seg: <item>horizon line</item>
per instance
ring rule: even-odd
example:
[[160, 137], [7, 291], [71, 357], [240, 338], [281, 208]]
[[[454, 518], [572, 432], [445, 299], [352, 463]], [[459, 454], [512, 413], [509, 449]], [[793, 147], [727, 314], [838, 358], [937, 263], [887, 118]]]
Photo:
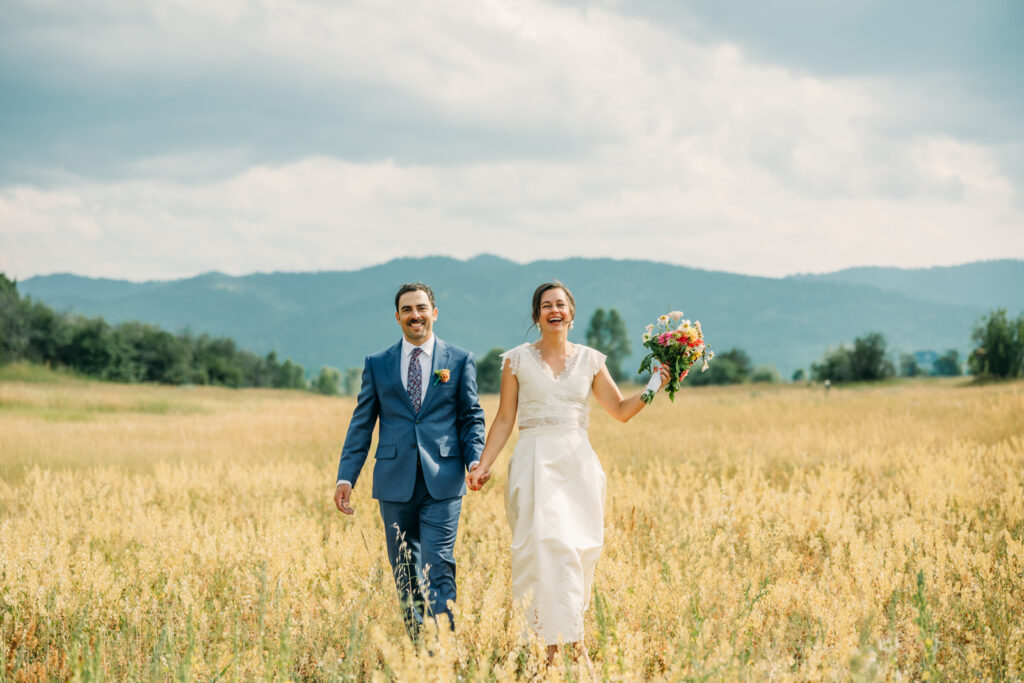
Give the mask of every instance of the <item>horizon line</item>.
[[[617, 258], [609, 256], [571, 256], [561, 259], [538, 259], [531, 261], [520, 261], [488, 252], [482, 252], [469, 257], [461, 258], [445, 254], [432, 254], [424, 256], [401, 256], [355, 268], [296, 270], [258, 270], [235, 274], [217, 270], [210, 270], [177, 277], [146, 279], [89, 275], [83, 275], [67, 271], [34, 274], [23, 278], [10, 278], [17, 283], [34, 279], [64, 276], [93, 280], [103, 280], [136, 284], [163, 283], [195, 279], [208, 276], [219, 276], [237, 279], [255, 276], [286, 275], [309, 275], [339, 273], [354, 273], [384, 266], [400, 261], [420, 261], [432, 259], [443, 259], [466, 263], [481, 259], [494, 259], [518, 266], [525, 266], [547, 262], [570, 261], [613, 261], [621, 263], [639, 263], [681, 268], [746, 277], [776, 280], [827, 275], [855, 270], [878, 269], [908, 271], [918, 271], [955, 268], [979, 264], [1006, 262], [1024, 262], [1024, 257], [1009, 257], [973, 260], [964, 262], [911, 267], [875, 264], [852, 265], [834, 270], [802, 271], [776, 276], [708, 268], [679, 263], [647, 259]], [[1, 269], [0, 274], [11, 277]]]

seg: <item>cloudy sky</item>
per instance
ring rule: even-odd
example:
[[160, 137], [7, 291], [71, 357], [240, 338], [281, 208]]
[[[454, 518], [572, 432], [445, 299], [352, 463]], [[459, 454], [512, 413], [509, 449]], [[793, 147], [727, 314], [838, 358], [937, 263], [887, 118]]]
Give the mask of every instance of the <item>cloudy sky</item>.
[[141, 280], [183, 277], [212, 270], [230, 273], [354, 269], [400, 256], [497, 254], [519, 261], [576, 256], [643, 258], [751, 274], [780, 275], [871, 264], [917, 267], [1024, 255], [1024, 4], [1018, 0], [789, 0], [722, 3], [673, 0], [430, 0], [160, 0], [5, 0], [0, 17], [0, 270], [19, 278], [58, 272]]

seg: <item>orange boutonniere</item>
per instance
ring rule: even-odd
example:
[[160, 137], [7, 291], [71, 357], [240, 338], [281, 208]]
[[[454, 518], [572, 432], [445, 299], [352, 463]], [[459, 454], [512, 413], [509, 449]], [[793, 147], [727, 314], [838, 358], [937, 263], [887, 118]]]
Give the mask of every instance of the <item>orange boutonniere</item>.
[[450, 379], [451, 374], [449, 369], [439, 369], [434, 372], [435, 379], [434, 382], [435, 386], [438, 382], [443, 383], [447, 383]]

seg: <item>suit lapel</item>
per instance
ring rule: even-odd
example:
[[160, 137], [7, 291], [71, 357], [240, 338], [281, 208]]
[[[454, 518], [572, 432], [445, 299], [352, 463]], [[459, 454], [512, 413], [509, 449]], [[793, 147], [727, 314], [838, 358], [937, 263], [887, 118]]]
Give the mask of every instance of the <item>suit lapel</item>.
[[401, 362], [402, 344], [401, 341], [390, 349], [385, 359], [389, 381], [394, 386], [410, 413], [415, 414], [413, 406], [408, 394], [403, 384], [401, 376]]
[[429, 407], [434, 397], [438, 391], [438, 382], [435, 382], [435, 371], [442, 369], [448, 368], [448, 345], [435, 336], [435, 347], [432, 356], [432, 367], [431, 371], [423, 380], [429, 382], [426, 395], [422, 404], [420, 414], [424, 413]]

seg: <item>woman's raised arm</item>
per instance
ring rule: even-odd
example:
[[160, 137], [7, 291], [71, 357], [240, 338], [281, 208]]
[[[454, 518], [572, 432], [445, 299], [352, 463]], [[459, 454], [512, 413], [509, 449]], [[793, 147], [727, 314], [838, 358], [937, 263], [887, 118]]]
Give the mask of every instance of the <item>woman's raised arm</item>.
[[[599, 372], [595, 375], [592, 386], [595, 397], [605, 410], [616, 419], [622, 422], [626, 422], [638, 413], [645, 405], [641, 400], [642, 390], [627, 398], [623, 398], [621, 391], [611, 376], [606, 366], [602, 366]], [[670, 377], [668, 366], [662, 365], [659, 370], [662, 377], [661, 388], [669, 381]]]

